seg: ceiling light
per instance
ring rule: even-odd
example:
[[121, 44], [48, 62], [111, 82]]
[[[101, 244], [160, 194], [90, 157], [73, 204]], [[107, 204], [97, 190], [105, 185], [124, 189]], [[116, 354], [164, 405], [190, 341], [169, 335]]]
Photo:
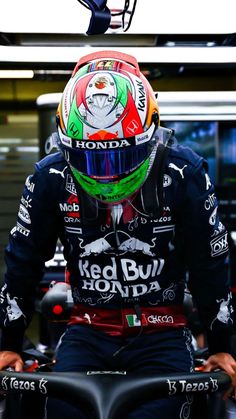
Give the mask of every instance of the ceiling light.
[[[210, 48], [206, 47], [176, 47], [172, 48], [166, 47], [122, 47], [122, 52], [133, 55], [136, 57], [139, 62], [154, 63], [208, 63], [231, 64], [236, 62], [236, 47], [214, 47]], [[104, 47], [97, 48], [93, 47], [28, 47], [0, 46], [0, 50], [1, 62], [10, 63], [30, 63], [34, 62], [39, 63], [76, 63], [80, 57], [90, 53], [104, 50]], [[120, 51], [120, 48], [114, 47], [110, 50]]]
[[206, 106], [194, 106], [194, 103], [189, 106], [181, 106], [181, 104], [177, 106], [161, 106], [161, 102], [159, 102], [159, 104], [160, 110], [162, 114], [174, 115], [176, 114], [181, 115], [202, 115], [200, 114], [207, 115], [213, 115], [211, 114], [218, 115], [216, 114], [225, 115], [223, 114], [229, 115], [233, 115], [235, 119], [236, 110], [236, 106], [208, 106], [206, 110]]
[[27, 79], [31, 79], [34, 77], [34, 73], [33, 70], [0, 70], [0, 78], [6, 79], [13, 78], [18, 79], [22, 78]]
[[236, 90], [232, 91], [174, 91], [176, 92], [162, 91], [158, 92], [158, 101], [163, 103], [172, 104], [178, 102], [183, 104], [186, 103], [201, 103], [206, 105], [213, 104], [231, 103], [236, 104]]
[[[170, 92], [160, 91], [157, 98], [161, 116], [161, 120], [166, 121], [174, 121], [178, 120], [182, 121], [193, 120], [236, 120], [236, 91], [197, 91], [185, 92], [187, 91]], [[38, 97], [36, 102], [38, 107], [43, 107], [56, 108], [61, 99], [62, 93], [46, 93], [48, 94], [43, 94]]]
[[236, 119], [236, 115], [231, 115], [233, 114], [228, 115], [212, 114], [208, 115], [210, 114], [189, 115], [185, 115], [174, 113], [176, 114], [164, 115], [161, 114], [161, 121], [211, 121], [235, 121]]

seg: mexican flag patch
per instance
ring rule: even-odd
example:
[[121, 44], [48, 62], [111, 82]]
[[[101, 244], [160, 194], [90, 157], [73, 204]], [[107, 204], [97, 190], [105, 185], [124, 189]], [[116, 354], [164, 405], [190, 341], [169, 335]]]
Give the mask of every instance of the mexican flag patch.
[[126, 316], [127, 322], [129, 327], [135, 327], [148, 324], [144, 314], [142, 314], [142, 321], [139, 319], [138, 318], [136, 314], [129, 314], [127, 315]]
[[141, 322], [138, 318], [136, 314], [128, 314], [130, 315], [126, 315], [127, 322], [129, 327], [141, 326]]

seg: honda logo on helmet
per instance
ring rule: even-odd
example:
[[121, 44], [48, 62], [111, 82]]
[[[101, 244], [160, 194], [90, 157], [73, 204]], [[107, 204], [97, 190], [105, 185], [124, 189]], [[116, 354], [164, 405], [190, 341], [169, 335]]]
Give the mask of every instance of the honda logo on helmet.
[[126, 129], [127, 129], [127, 130], [130, 134], [135, 135], [135, 133], [138, 129], [139, 128], [139, 124], [136, 122], [138, 121], [132, 120], [129, 124]]
[[92, 141], [76, 140], [75, 143], [76, 148], [92, 150], [95, 149], [113, 149], [125, 147], [132, 145], [125, 139], [121, 139], [123, 140], [99, 141]]

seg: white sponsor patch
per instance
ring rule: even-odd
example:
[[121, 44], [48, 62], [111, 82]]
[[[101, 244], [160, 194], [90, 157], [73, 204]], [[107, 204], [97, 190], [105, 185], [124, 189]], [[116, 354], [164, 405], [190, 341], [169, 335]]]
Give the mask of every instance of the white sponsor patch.
[[172, 183], [172, 179], [169, 175], [165, 174], [164, 173], [163, 180], [163, 187], [167, 187], [171, 185]]
[[183, 174], [185, 167], [186, 169], [187, 165], [185, 165], [181, 168], [174, 164], [175, 163], [170, 163], [168, 167], [173, 168], [171, 169], [175, 169], [174, 170], [179, 172], [182, 179], [184, 179], [184, 172]]
[[216, 317], [215, 317], [211, 323], [210, 328], [212, 330], [213, 325], [216, 320], [220, 321], [222, 323], [227, 324], [231, 324], [233, 323], [233, 319], [231, 317], [231, 313], [233, 313], [233, 308], [231, 303], [232, 295], [230, 292], [227, 297], [227, 300], [224, 299], [218, 300], [215, 301], [220, 304], [219, 309], [219, 310]]
[[41, 394], [47, 394], [47, 383], [49, 381], [42, 378], [38, 382], [24, 380], [20, 380], [17, 376], [15, 377], [3, 376], [1, 380], [1, 385], [2, 389], [6, 391], [11, 390], [27, 391], [32, 392], [39, 390]]
[[31, 208], [32, 206], [31, 204], [32, 200], [29, 196], [29, 195], [25, 198], [23, 195], [21, 198], [21, 203], [27, 208]]
[[225, 231], [225, 227], [224, 226], [220, 221], [217, 227], [214, 231], [212, 235], [212, 237], [217, 236], [224, 231]]
[[209, 190], [210, 186], [211, 188], [211, 183], [209, 175], [207, 173], [205, 174], [206, 186], [206, 190]]
[[[118, 247], [119, 251], [124, 253], [129, 252], [136, 253], [134, 252], [141, 251], [145, 254], [150, 256], [154, 256], [155, 254], [151, 249], [155, 247], [156, 238], [151, 239], [151, 243], [147, 243], [140, 240], [138, 238], [132, 237], [125, 233], [124, 235], [128, 238], [121, 242]], [[82, 257], [88, 256], [92, 254], [97, 254], [108, 251], [113, 249], [109, 243], [108, 238], [114, 235], [114, 233], [110, 233], [103, 237], [95, 240], [87, 244], [83, 245], [83, 239], [79, 238], [80, 242], [80, 247], [84, 251], [79, 255]], [[121, 230], [117, 230], [118, 234]]]
[[59, 203], [60, 209], [63, 212], [78, 212], [79, 210], [79, 206], [78, 204], [73, 202], [72, 204], [66, 203]]
[[215, 193], [211, 193], [213, 194], [209, 194], [207, 199], [205, 200], [204, 207], [207, 211], [213, 207], [214, 207], [216, 200], [216, 198]]
[[152, 241], [152, 244], [147, 243], [140, 240], [136, 238], [132, 237], [130, 237], [130, 238], [126, 240], [119, 245], [119, 250], [127, 252], [131, 252], [142, 251], [142, 253], [151, 256], [155, 256], [155, 253], [151, 251], [151, 248], [155, 247], [155, 244], [156, 238], [154, 238], [150, 241]]
[[165, 323], [167, 324], [169, 323], [173, 324], [174, 322], [173, 316], [169, 315], [162, 315], [164, 316], [158, 315], [151, 315], [147, 317], [148, 323], [155, 324], [161, 324]]
[[5, 321], [4, 323], [6, 324], [7, 319], [8, 319], [9, 322], [14, 321], [21, 317], [21, 316], [25, 317], [23, 313], [18, 305], [17, 301], [17, 297], [10, 298], [10, 296], [8, 292], [6, 295], [8, 305], [7, 306], [7, 312], [6, 314], [7, 318]]
[[[136, 263], [133, 259], [127, 258], [121, 258], [120, 260], [123, 273], [124, 277], [124, 281], [133, 281], [139, 279], [143, 280], [147, 280], [153, 278], [155, 279], [156, 276], [160, 275], [164, 266], [164, 259], [151, 259], [149, 263], [145, 264], [140, 264]], [[88, 259], [83, 260], [79, 259], [78, 265], [81, 277], [84, 278], [92, 278], [92, 282], [97, 279], [113, 280], [118, 280], [117, 266], [115, 257], [111, 257], [111, 264], [103, 267], [98, 264], [90, 263]]]
[[23, 221], [28, 224], [31, 224], [31, 221], [29, 213], [27, 209], [21, 204], [20, 205], [18, 215], [19, 218]]
[[66, 178], [66, 190], [72, 194], [76, 196], [77, 196], [77, 192], [76, 189], [75, 184], [71, 175], [69, 173]]
[[64, 172], [67, 168], [67, 167], [66, 165], [62, 171], [56, 170], [58, 169], [50, 168], [49, 170], [49, 174], [54, 174], [59, 175], [63, 178], [65, 178], [65, 176]]
[[64, 216], [64, 221], [67, 223], [79, 223], [81, 222], [80, 218], [76, 217], [70, 217], [66, 216], [65, 218]]
[[153, 233], [160, 233], [165, 232], [174, 231], [175, 225], [165, 225], [167, 226], [163, 226], [155, 227], [153, 229]]
[[216, 221], [217, 211], [218, 207], [216, 207], [211, 214], [209, 218], [209, 224], [211, 225], [215, 225]]
[[13, 236], [16, 231], [17, 231], [23, 235], [27, 237], [29, 236], [30, 232], [30, 230], [25, 227], [18, 222], [17, 223], [16, 227], [13, 228], [11, 232], [12, 235], [13, 233]]
[[[216, 379], [211, 379], [213, 378], [209, 377], [210, 382], [190, 382], [187, 380], [178, 380], [176, 381], [167, 379], [168, 387], [169, 385], [169, 390], [168, 394], [171, 395], [176, 394], [178, 390], [178, 392], [186, 393], [201, 392], [206, 392], [207, 390], [211, 390], [211, 392], [219, 390], [218, 389], [218, 383]], [[190, 416], [181, 416], [181, 419], [186, 419]]]
[[65, 229], [67, 232], [74, 234], [82, 234], [82, 228], [72, 227], [66, 226]]
[[33, 193], [35, 185], [34, 183], [30, 181], [30, 180], [32, 176], [33, 175], [31, 175], [27, 177], [25, 184], [26, 188], [32, 193]]
[[211, 256], [214, 257], [218, 256], [222, 254], [227, 251], [228, 251], [228, 243], [227, 238], [227, 234], [226, 232], [223, 236], [219, 236], [214, 239], [210, 242], [211, 250]]

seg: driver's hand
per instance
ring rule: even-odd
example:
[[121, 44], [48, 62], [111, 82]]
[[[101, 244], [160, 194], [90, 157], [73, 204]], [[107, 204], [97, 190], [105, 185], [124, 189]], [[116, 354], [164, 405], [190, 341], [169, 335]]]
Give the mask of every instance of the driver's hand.
[[210, 356], [204, 365], [203, 370], [204, 372], [208, 372], [213, 371], [217, 369], [220, 369], [224, 371], [231, 377], [232, 383], [230, 388], [224, 395], [224, 399], [231, 395], [233, 392], [233, 396], [236, 400], [236, 362], [232, 356], [230, 354], [221, 352], [223, 353], [218, 353]]
[[0, 371], [9, 367], [13, 368], [16, 372], [20, 372], [23, 371], [23, 361], [21, 357], [18, 353], [10, 351], [0, 351]]

